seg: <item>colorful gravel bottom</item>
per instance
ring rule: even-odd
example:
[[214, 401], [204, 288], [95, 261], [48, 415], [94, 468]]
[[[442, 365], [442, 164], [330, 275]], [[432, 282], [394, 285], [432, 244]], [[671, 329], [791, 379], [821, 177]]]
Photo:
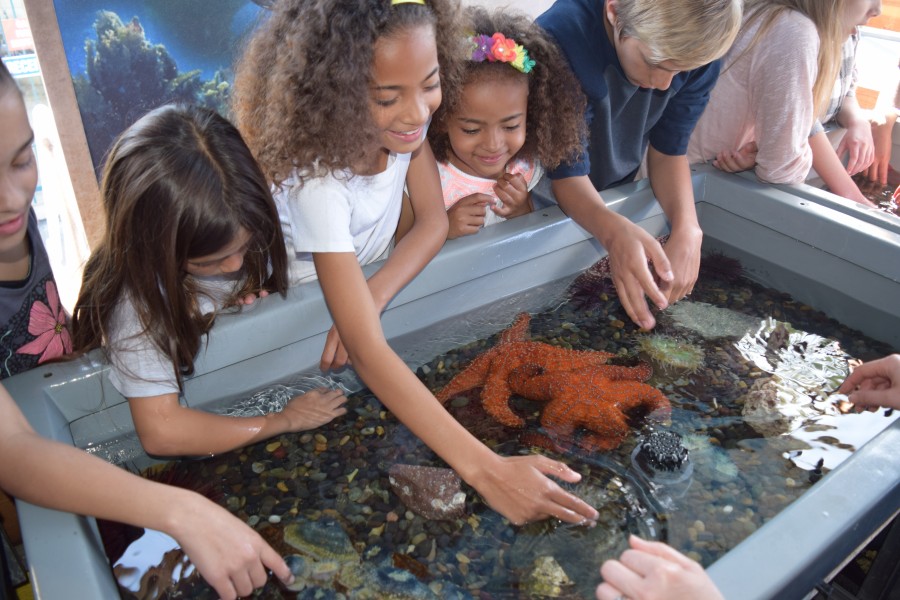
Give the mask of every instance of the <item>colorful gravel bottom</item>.
[[[530, 338], [562, 347], [610, 352], [626, 363], [649, 359], [655, 371], [648, 383], [662, 391], [672, 403], [671, 424], [634, 423], [631, 436], [617, 449], [606, 453], [553, 455], [583, 474], [583, 482], [569, 488], [599, 509], [601, 521], [592, 530], [549, 521], [516, 528], [486, 506], [478, 494], [463, 483], [467, 506], [463, 518], [431, 522], [409, 511], [389, 487], [388, 470], [395, 464], [446, 466], [365, 390], [350, 395], [347, 416], [315, 431], [283, 436], [212, 459], [171, 463], [179, 485], [202, 487], [215, 483], [214, 498], [255, 529], [291, 562], [299, 579], [293, 591], [272, 580], [255, 598], [593, 598], [600, 562], [621, 553], [630, 532], [665, 541], [705, 565], [711, 564], [811, 487], [828, 470], [799, 461], [808, 445], [784, 433], [829, 406], [827, 395], [844, 378], [848, 358], [868, 360], [893, 351], [780, 292], [758, 286], [741, 276], [740, 266], [719, 255], [705, 257], [701, 277], [690, 298], [659, 314], [654, 332], [641, 332], [630, 322], [600, 266], [575, 280], [564, 281], [547, 309], [532, 314]], [[447, 409], [477, 437], [503, 455], [549, 452], [528, 445], [528, 434], [539, 432], [541, 404], [514, 397], [510, 406], [527, 421], [525, 430], [507, 428], [492, 421], [481, 406], [477, 389], [449, 401]], [[652, 428], [678, 432], [689, 451], [690, 470], [685, 476], [652, 482], [631, 467], [631, 453]], [[417, 373], [430, 389], [439, 390], [475, 356], [497, 343], [497, 335], [461, 346], [417, 367]], [[124, 597], [215, 598], [214, 594], [196, 574], [169, 584], [172, 569], [158, 568], [139, 592], [122, 589]], [[796, 369], [805, 359], [816, 366], [803, 368], [812, 375], [787, 392], [785, 369]], [[106, 536], [107, 547], [123, 547], [122, 530]], [[802, 410], [778, 412], [796, 402]], [[466, 328], [469, 317], [461, 316], [457, 327]], [[507, 327], [510, 321], [496, 323], [496, 333]]]

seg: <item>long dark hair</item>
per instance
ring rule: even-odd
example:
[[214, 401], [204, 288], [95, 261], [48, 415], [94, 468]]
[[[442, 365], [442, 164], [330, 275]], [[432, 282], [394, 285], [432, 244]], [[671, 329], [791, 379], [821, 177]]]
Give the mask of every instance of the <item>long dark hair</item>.
[[203, 315], [198, 308], [198, 284], [183, 270], [186, 260], [215, 253], [233, 241], [243, 227], [251, 236], [242, 271], [244, 282], [236, 297], [265, 288], [285, 294], [288, 286], [286, 253], [277, 213], [268, 184], [236, 128], [220, 115], [205, 108], [170, 104], [148, 113], [119, 136], [106, 159], [101, 188], [106, 214], [105, 236], [86, 264], [81, 291], [73, 314], [73, 341], [76, 352], [98, 348], [110, 340], [110, 320], [118, 303], [128, 294], [138, 314], [143, 332], [171, 361], [181, 388], [183, 376], [192, 374], [202, 335], [211, 328], [215, 315]]

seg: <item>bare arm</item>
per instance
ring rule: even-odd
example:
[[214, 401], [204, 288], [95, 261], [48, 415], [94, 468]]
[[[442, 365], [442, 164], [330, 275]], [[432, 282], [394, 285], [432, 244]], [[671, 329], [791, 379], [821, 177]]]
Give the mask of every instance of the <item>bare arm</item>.
[[177, 394], [168, 394], [152, 397], [128, 398], [137, 433], [146, 452], [156, 456], [205, 456], [221, 453], [252, 444], [282, 433], [312, 429], [328, 422], [347, 411], [343, 406], [346, 399], [339, 390], [320, 389], [310, 391], [291, 400], [282, 412], [256, 417], [233, 417], [215, 414], [186, 407], [179, 405]]
[[447, 237], [448, 225], [446, 210], [444, 206], [437, 166], [429, 145], [426, 141], [416, 152], [411, 160], [407, 177], [407, 185], [414, 221], [412, 226], [399, 242], [383, 265], [368, 281], [368, 286], [380, 312], [400, 290], [416, 276], [439, 251]]
[[229, 599], [249, 595], [254, 587], [263, 586], [267, 578], [266, 568], [272, 569], [279, 578], [287, 582], [292, 576], [284, 561], [253, 531], [225, 510], [193, 492], [145, 480], [72, 447], [45, 439], [35, 433], [4, 388], [0, 387], [0, 455], [17, 459], [0, 461], [0, 486], [19, 499], [50, 508], [103, 518], [166, 532], [176, 539], [201, 573], [223, 598]]
[[686, 156], [672, 156], [661, 153], [651, 145], [648, 150], [648, 169], [651, 186], [657, 199], [670, 222], [670, 232], [669, 239], [664, 249], [669, 259], [674, 277], [672, 281], [661, 281], [659, 287], [666, 295], [669, 303], [675, 303], [691, 292], [698, 277], [703, 233], [699, 225], [695, 205], [690, 168]]
[[630, 318], [644, 329], [651, 329], [656, 324], [643, 295], [661, 309], [668, 305], [666, 296], [657, 285], [647, 263], [648, 259], [652, 260], [656, 274], [662, 281], [672, 281], [673, 277], [669, 260], [659, 243], [648, 233], [622, 216], [609, 209], [586, 175], [553, 180], [552, 188], [559, 205], [566, 214], [595, 237], [609, 252], [613, 280], [622, 304]]
[[826, 132], [821, 132], [809, 137], [809, 143], [813, 157], [813, 167], [828, 187], [833, 193], [868, 206], [874, 206], [874, 204], [867, 200], [842, 164], [838, 156], [827, 137]]
[[501, 457], [477, 440], [451, 416], [388, 345], [381, 327], [379, 315], [355, 256], [351, 253], [318, 253], [313, 256], [318, 276], [327, 304], [356, 371], [369, 388], [401, 421], [483, 496], [488, 504], [516, 524], [552, 516], [571, 522], [596, 518], [596, 511], [585, 503], [561, 489], [547, 474], [569, 481], [576, 481], [581, 477], [563, 464], [540, 456], [518, 457]]

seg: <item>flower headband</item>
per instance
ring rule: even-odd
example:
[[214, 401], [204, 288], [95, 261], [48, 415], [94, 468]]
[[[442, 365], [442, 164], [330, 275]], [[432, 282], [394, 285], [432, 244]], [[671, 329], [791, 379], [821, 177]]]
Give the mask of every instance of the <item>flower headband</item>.
[[508, 63], [514, 68], [525, 74], [529, 73], [536, 64], [534, 60], [530, 58], [527, 50], [513, 40], [505, 37], [502, 33], [495, 33], [491, 36], [483, 34], [474, 35], [468, 38], [472, 46], [470, 58], [473, 62], [501, 62]]

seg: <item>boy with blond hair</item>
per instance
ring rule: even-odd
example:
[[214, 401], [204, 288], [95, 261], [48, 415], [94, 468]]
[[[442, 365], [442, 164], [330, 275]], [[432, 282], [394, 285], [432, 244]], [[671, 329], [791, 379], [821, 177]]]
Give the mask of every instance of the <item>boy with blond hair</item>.
[[[741, 25], [742, 0], [559, 0], [536, 21], [553, 36], [567, 58], [589, 101], [586, 116], [590, 134], [578, 159], [549, 172], [554, 193], [562, 210], [599, 240], [609, 253], [613, 279], [625, 311], [641, 328], [650, 329], [656, 324], [644, 296], [662, 309], [689, 294], [697, 278], [702, 237], [695, 209], [690, 170], [685, 154], [692, 129], [702, 113], [719, 73], [718, 59], [729, 49]], [[606, 207], [599, 191], [633, 180], [645, 154], [651, 186], [670, 222], [670, 235], [665, 249], [644, 230]], [[647, 264], [652, 261], [655, 278]]]

